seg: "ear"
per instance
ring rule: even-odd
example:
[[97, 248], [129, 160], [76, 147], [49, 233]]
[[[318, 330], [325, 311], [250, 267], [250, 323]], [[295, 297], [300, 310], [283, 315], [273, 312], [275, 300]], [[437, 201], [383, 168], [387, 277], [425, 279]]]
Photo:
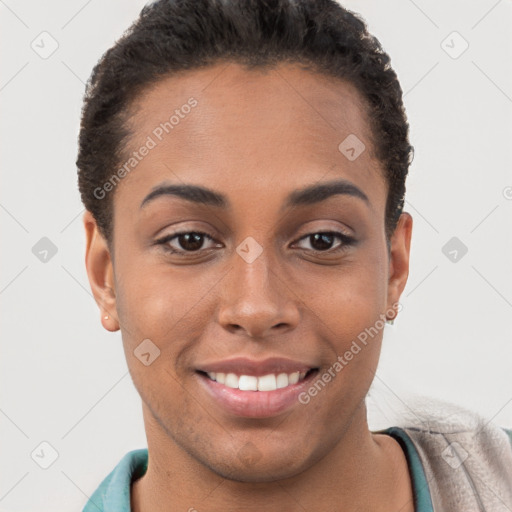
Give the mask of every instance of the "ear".
[[93, 295], [100, 309], [101, 321], [104, 328], [112, 332], [119, 330], [119, 323], [116, 306], [116, 298], [113, 268], [110, 251], [107, 242], [99, 230], [96, 221], [90, 212], [87, 209], [83, 216], [83, 220], [86, 236], [86, 246], [85, 263], [89, 281]]
[[399, 309], [398, 303], [401, 295], [406, 284], [409, 272], [410, 243], [411, 239], [413, 221], [412, 216], [404, 211], [401, 215], [390, 241], [390, 248], [387, 308], [388, 311], [394, 310], [394, 316], [387, 318], [393, 320], [398, 313]]

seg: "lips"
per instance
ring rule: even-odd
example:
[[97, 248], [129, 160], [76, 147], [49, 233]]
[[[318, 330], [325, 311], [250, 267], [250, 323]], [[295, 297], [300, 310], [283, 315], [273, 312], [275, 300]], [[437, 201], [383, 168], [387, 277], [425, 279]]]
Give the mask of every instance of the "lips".
[[297, 372], [307, 372], [316, 366], [315, 365], [284, 358], [269, 358], [259, 361], [241, 357], [204, 364], [199, 366], [198, 370], [207, 373], [222, 373], [227, 374], [232, 373], [239, 376], [243, 375], [254, 376], [258, 377], [270, 374], [277, 375], [281, 373], [291, 374]]
[[270, 417], [281, 413], [298, 403], [298, 396], [312, 376], [317, 373], [318, 368], [310, 364], [283, 358], [272, 358], [260, 361], [243, 358], [235, 358], [227, 360], [209, 363], [200, 366], [196, 373], [199, 375], [201, 384], [208, 393], [225, 411], [238, 416], [257, 418]]

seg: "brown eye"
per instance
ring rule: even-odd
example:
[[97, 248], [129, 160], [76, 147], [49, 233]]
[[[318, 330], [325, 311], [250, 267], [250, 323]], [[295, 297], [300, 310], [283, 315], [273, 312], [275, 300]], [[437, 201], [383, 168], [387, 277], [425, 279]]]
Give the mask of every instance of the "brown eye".
[[[328, 252], [326, 251], [335, 252], [345, 249], [346, 247], [354, 244], [355, 240], [351, 237], [339, 232], [318, 232], [309, 234], [301, 238], [300, 241], [308, 241], [310, 246], [311, 247], [304, 247], [306, 250], [320, 252]], [[340, 241], [333, 250], [336, 238]]]
[[193, 232], [189, 233], [181, 234], [177, 236], [177, 240], [180, 247], [186, 250], [194, 251], [200, 249], [203, 244], [203, 235], [199, 233]]
[[[209, 241], [214, 242], [214, 239], [209, 235], [202, 232], [188, 231], [186, 232], [181, 232], [168, 235], [156, 241], [156, 244], [163, 246], [166, 251], [173, 253], [183, 254], [196, 252], [204, 248], [205, 241]], [[219, 244], [213, 244], [213, 246], [219, 246]]]

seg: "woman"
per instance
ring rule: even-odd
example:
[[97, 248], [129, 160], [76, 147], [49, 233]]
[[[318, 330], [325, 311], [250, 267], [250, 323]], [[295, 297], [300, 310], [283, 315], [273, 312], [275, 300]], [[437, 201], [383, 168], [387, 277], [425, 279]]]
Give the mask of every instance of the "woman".
[[396, 316], [408, 275], [412, 217], [403, 210], [406, 177], [412, 154], [400, 85], [385, 53], [360, 18], [331, 0], [313, 1], [160, 0], [145, 7], [137, 21], [95, 67], [86, 92], [77, 159], [87, 241], [86, 264], [91, 287], [100, 308], [103, 326], [110, 331], [121, 330], [128, 367], [142, 401], [148, 449], [130, 451], [91, 497], [84, 511], [254, 510], [433, 511], [508, 510], [512, 505], [512, 451], [507, 432], [459, 409], [374, 433], [368, 429], [365, 399], [378, 365], [384, 324]]

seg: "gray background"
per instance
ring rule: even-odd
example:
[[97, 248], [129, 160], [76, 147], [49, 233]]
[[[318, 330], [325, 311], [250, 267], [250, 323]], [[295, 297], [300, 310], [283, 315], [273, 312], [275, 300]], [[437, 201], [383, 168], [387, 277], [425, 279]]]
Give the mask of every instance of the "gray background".
[[[0, 190], [2, 249], [0, 255], [1, 359], [0, 427], [2, 440], [0, 511], [80, 511], [87, 498], [127, 451], [146, 446], [139, 399], [127, 371], [119, 333], [109, 333], [101, 327], [98, 309], [90, 292], [84, 264], [83, 212], [76, 185], [76, 143], [84, 84], [98, 58], [129, 25], [145, 2], [132, 0], [19, 2], [0, 0], [0, 39], [4, 50], [0, 85], [2, 186]], [[368, 402], [371, 428], [390, 426], [399, 410], [414, 410], [414, 395], [432, 396], [468, 407], [500, 425], [512, 427], [512, 272], [512, 172], [512, 88], [511, 1], [351, 1], [342, 4], [361, 13], [392, 59], [404, 91], [415, 154], [409, 177], [406, 208], [414, 217], [411, 272], [402, 300], [403, 309], [394, 326], [386, 328], [382, 359]], [[455, 245], [442, 249], [453, 236]], [[461, 243], [469, 249], [462, 258]], [[43, 57], [57, 43], [56, 52]]]

